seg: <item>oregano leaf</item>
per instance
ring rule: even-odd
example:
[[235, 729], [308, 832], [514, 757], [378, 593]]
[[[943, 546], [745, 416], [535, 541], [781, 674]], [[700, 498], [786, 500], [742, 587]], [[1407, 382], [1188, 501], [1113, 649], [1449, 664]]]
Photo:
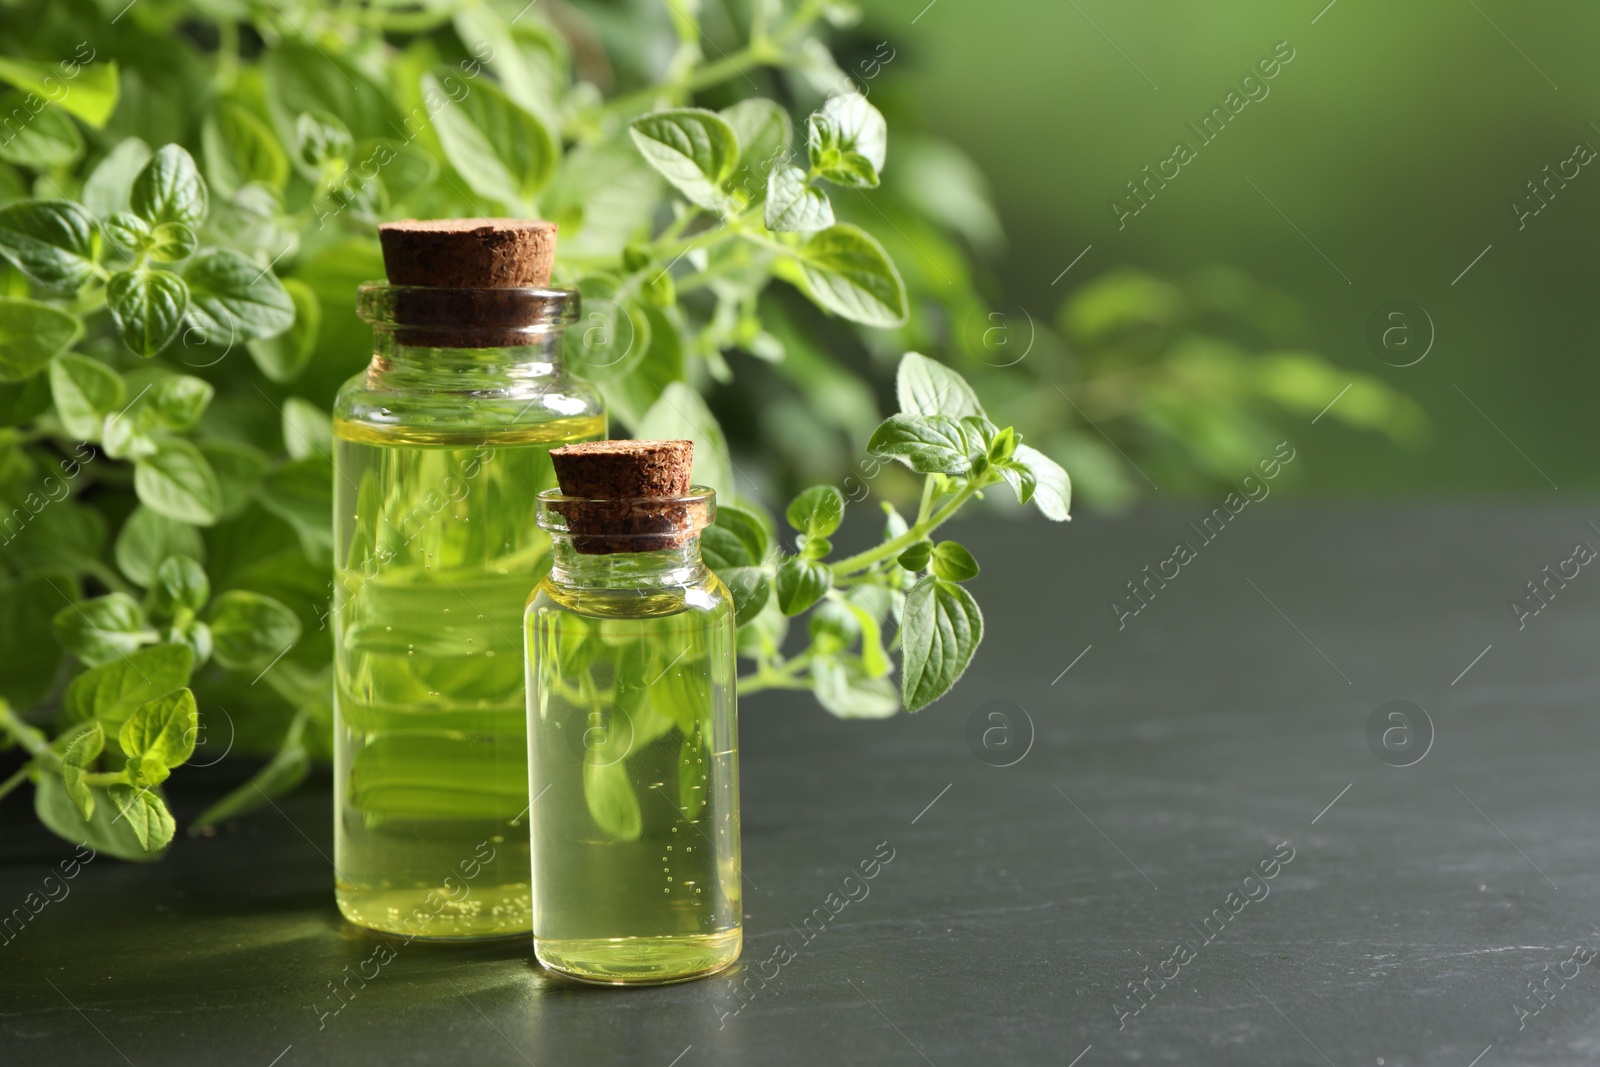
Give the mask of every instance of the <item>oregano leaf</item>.
[[901, 622], [903, 660], [901, 692], [906, 710], [915, 712], [939, 699], [953, 687], [969, 665], [983, 636], [983, 617], [974, 598], [960, 585], [932, 576], [918, 580], [907, 596]]

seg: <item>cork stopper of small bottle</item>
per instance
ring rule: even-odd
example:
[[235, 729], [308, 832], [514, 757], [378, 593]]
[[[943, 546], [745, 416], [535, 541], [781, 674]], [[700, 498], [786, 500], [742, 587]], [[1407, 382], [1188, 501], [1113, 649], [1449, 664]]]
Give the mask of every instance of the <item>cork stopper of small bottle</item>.
[[529, 344], [525, 330], [539, 321], [527, 293], [513, 291], [549, 287], [557, 241], [557, 224], [548, 221], [504, 218], [469, 218], [428, 220], [407, 219], [378, 226], [389, 284], [442, 292], [401, 292], [396, 301], [396, 317], [402, 327], [402, 344], [426, 347], [486, 348]]
[[578, 552], [592, 555], [663, 550], [681, 546], [705, 527], [708, 518], [706, 501], [683, 499], [691, 494], [693, 442], [688, 440], [610, 440], [564, 445], [550, 452], [561, 493], [568, 498], [550, 506], [564, 518]]

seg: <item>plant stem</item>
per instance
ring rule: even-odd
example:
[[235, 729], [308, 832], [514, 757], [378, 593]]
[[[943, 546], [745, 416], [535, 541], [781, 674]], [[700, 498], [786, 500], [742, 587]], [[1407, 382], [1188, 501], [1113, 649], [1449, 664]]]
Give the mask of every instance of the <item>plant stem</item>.
[[932, 475], [926, 475], [924, 484], [915, 521], [919, 523], [927, 518], [934, 500], [935, 487], [938, 479]]
[[99, 560], [90, 560], [85, 565], [86, 572], [92, 575], [113, 592], [118, 592], [137, 597], [137, 591], [110, 568]]
[[794, 17], [769, 38], [757, 32], [746, 46], [690, 73], [675, 84], [654, 86], [615, 98], [605, 106], [610, 113], [625, 113], [664, 95], [676, 97], [681, 94], [698, 92], [745, 73], [750, 67], [783, 65], [790, 59], [784, 47], [804, 32], [819, 17], [823, 5], [821, 0], [807, 0], [796, 12]]
[[0, 783], [0, 798], [6, 796], [26, 780], [29, 772], [35, 764], [34, 760], [30, 759], [14, 774], [3, 783]]
[[811, 686], [809, 681], [796, 677], [797, 672], [808, 667], [812, 658], [812, 650], [808, 649], [776, 668], [764, 663], [755, 674], [740, 677], [737, 681], [737, 691], [742, 695], [769, 689], [786, 689], [809, 690]]
[[956, 511], [987, 484], [969, 481], [942, 506], [927, 517], [919, 521], [903, 534], [874, 548], [829, 565], [836, 577], [842, 577], [867, 568], [882, 560], [896, 556], [912, 545], [920, 541], [954, 515]]
[[670, 263], [689, 251], [714, 246], [739, 235], [754, 236], [745, 229], [745, 224], [756, 214], [754, 209], [747, 210], [727, 220], [723, 225], [706, 230], [691, 237], [664, 243], [660, 240], [652, 243], [653, 260], [666, 260]]
[[60, 757], [51, 746], [46, 736], [39, 730], [25, 721], [13, 711], [8, 703], [0, 700], [0, 727], [8, 733], [33, 757], [33, 761], [42, 761], [47, 768], [57, 768], [60, 763]]
[[811, 688], [809, 682], [794, 678], [787, 678], [775, 675], [765, 677], [759, 673], [740, 677], [737, 682], [737, 689], [740, 696], [772, 689], [807, 690]]

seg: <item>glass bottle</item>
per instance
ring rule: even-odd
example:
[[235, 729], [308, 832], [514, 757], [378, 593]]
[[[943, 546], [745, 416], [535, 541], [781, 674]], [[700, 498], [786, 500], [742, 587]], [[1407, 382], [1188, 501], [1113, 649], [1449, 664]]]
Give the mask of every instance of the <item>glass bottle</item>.
[[[699, 532], [713, 520], [714, 493], [698, 486], [674, 497], [581, 499], [555, 490], [540, 494], [539, 522], [553, 537], [552, 568], [530, 600], [526, 616], [536, 956], [546, 967], [580, 980], [609, 984], [655, 984], [686, 980], [720, 971], [738, 958], [742, 943], [733, 605], [728, 589], [700, 559]], [[636, 520], [630, 530], [584, 524], [605, 507]], [[650, 516], [665, 516], [671, 533], [650, 532]]]
[[475, 938], [524, 934], [532, 928], [524, 680], [520, 623], [526, 600], [549, 564], [549, 539], [535, 521], [535, 493], [555, 483], [548, 451], [553, 444], [604, 438], [607, 426], [597, 394], [564, 374], [560, 356], [563, 329], [577, 316], [577, 293], [537, 288], [482, 289], [370, 284], [360, 288], [359, 312], [374, 328], [375, 350], [370, 366], [342, 387], [334, 407], [335, 868], [338, 906], [349, 921], [377, 930], [428, 938]]

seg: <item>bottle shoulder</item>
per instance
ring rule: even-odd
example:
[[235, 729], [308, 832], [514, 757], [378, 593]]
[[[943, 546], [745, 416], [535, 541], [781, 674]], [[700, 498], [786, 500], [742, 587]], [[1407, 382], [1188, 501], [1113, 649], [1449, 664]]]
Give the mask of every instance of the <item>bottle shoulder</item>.
[[541, 613], [567, 613], [592, 618], [640, 619], [673, 616], [704, 616], [707, 625], [718, 625], [725, 619], [731, 624], [733, 609], [732, 598], [727, 586], [707, 567], [703, 576], [688, 584], [646, 589], [581, 587], [562, 584], [548, 576], [536, 587], [526, 603], [529, 615]]
[[368, 368], [348, 379], [336, 394], [332, 410], [334, 422], [357, 432], [341, 432], [343, 436], [365, 436], [404, 431], [432, 431], [442, 435], [516, 432], [544, 428], [533, 436], [558, 442], [605, 438], [606, 434], [606, 409], [597, 388], [585, 381], [560, 373], [508, 381], [466, 389], [388, 382]]

